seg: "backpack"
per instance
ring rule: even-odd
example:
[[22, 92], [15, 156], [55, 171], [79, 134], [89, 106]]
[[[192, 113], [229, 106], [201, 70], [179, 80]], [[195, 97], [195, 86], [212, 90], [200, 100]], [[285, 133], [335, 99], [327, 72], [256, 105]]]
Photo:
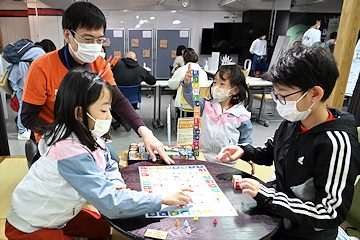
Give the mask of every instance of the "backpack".
[[26, 51], [33, 47], [34, 46], [32, 42], [28, 39], [22, 39], [17, 41], [13, 44], [11, 43], [5, 46], [5, 47], [3, 50], [3, 58], [8, 62], [12, 64], [18, 63]]

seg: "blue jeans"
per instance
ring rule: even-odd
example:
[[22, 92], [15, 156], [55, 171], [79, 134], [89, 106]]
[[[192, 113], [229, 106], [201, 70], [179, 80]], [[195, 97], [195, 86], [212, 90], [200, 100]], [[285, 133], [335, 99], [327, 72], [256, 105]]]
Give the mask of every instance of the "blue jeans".
[[18, 83], [20, 82], [15, 83], [11, 81], [9, 81], [9, 84], [15, 93], [17, 98], [18, 98], [19, 104], [18, 118], [17, 119], [18, 133], [20, 134], [24, 133], [27, 129], [22, 125], [21, 120], [20, 113], [21, 115], [23, 101], [22, 98], [23, 93], [23, 89], [19, 87]]

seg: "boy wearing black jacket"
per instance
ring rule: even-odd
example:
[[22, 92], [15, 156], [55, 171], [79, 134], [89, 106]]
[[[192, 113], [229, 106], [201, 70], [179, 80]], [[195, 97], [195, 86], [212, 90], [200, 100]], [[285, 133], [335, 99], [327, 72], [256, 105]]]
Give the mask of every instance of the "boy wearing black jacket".
[[283, 225], [272, 239], [336, 239], [339, 226], [346, 218], [352, 202], [354, 187], [360, 168], [360, 148], [355, 121], [353, 115], [331, 108], [327, 108], [325, 102], [331, 93], [339, 74], [335, 60], [325, 49], [319, 46], [308, 47], [301, 45], [288, 50], [268, 72], [266, 78], [273, 82], [274, 90], [272, 96], [277, 105], [278, 112], [285, 119], [276, 131], [274, 137], [267, 140], [264, 147], [254, 147], [250, 145], [233, 146], [224, 148], [218, 158], [222, 162], [229, 162], [240, 158], [246, 161], [252, 160], [255, 164], [271, 166], [274, 162], [276, 179], [265, 186], [252, 179], [242, 179], [240, 186], [244, 193], [249, 193], [257, 202], [258, 206], [264, 208], [269, 212], [283, 217]]

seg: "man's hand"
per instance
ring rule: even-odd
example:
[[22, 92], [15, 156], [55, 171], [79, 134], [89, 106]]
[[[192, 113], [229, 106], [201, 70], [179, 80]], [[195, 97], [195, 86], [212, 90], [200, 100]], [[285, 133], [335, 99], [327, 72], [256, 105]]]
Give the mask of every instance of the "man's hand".
[[191, 64], [189, 63], [187, 72], [186, 73], [184, 79], [184, 84], [189, 84], [191, 80], [191, 79], [193, 76], [192, 71], [195, 69], [191, 69]]
[[175, 189], [168, 192], [162, 193], [161, 194], [162, 202], [163, 204], [172, 205], [186, 205], [193, 201], [188, 194], [185, 193], [185, 191], [188, 191], [193, 192], [193, 190], [189, 188], [183, 188], [181, 189]]
[[235, 145], [234, 146], [230, 146], [222, 148], [222, 149], [216, 158], [221, 162], [224, 163], [226, 163], [234, 161], [238, 159], [244, 154], [244, 150], [240, 147]]
[[140, 134], [141, 135], [144, 141], [146, 149], [155, 163], [156, 159], [156, 156], [154, 152], [154, 150], [156, 150], [164, 161], [168, 164], [173, 164], [175, 163], [166, 153], [163, 145], [153, 134], [151, 130], [149, 130], [146, 126], [142, 126], [138, 128], [139, 135]]
[[251, 161], [246, 162], [251, 166], [252, 170], [251, 168], [251, 175], [254, 175], [255, 173], [255, 164]]
[[242, 193], [247, 193], [253, 198], [257, 195], [260, 187], [260, 183], [257, 181], [253, 179], [247, 178], [242, 178], [244, 179], [240, 179], [239, 182], [240, 188], [242, 189]]

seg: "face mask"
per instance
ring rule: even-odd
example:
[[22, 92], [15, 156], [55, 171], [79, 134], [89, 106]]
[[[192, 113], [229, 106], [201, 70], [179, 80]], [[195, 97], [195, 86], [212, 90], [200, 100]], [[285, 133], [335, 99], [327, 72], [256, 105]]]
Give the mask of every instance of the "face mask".
[[266, 38], [265, 34], [264, 36], [261, 37], [262, 40], [265, 40]]
[[317, 28], [318, 30], [320, 28], [321, 24], [319, 24]]
[[93, 135], [93, 136], [97, 137], [101, 137], [109, 131], [111, 124], [112, 120], [111, 119], [107, 120], [103, 120], [97, 119], [95, 120], [88, 112], [87, 115], [88, 116], [94, 121], [95, 121], [94, 128], [93, 130], [90, 130]]
[[99, 56], [100, 56], [105, 59], [106, 55], [105, 52], [100, 52]]
[[211, 87], [211, 93], [214, 101], [219, 102], [219, 103], [224, 101], [230, 97], [231, 96], [230, 92], [236, 87], [234, 87], [231, 89], [223, 89], [216, 87]]
[[92, 44], [80, 43], [74, 38], [73, 38], [75, 42], [76, 42], [78, 46], [78, 50], [76, 51], [74, 51], [70, 43], [69, 45], [76, 58], [83, 62], [88, 63], [90, 63], [96, 60], [96, 58], [100, 55], [102, 47], [102, 44]]
[[307, 90], [297, 101], [286, 101], [286, 104], [284, 105], [277, 101], [277, 110], [280, 116], [287, 120], [292, 122], [299, 121], [303, 120], [307, 118], [311, 112], [312, 109], [311, 109], [314, 104], [314, 103], [310, 106], [308, 110], [301, 112], [298, 111], [296, 105], [308, 92]]

